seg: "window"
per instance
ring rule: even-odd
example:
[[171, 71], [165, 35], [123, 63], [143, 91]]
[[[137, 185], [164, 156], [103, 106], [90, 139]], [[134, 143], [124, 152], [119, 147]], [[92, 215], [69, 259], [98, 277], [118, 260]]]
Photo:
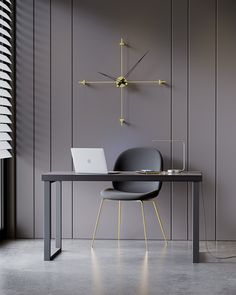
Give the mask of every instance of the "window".
[[5, 195], [4, 188], [4, 174], [5, 159], [12, 157], [12, 123], [13, 87], [14, 87], [13, 82], [14, 69], [13, 60], [13, 50], [14, 46], [13, 37], [13, 1], [7, 0], [0, 0], [0, 231], [2, 232], [4, 228], [4, 219], [5, 221], [4, 212], [4, 199]]

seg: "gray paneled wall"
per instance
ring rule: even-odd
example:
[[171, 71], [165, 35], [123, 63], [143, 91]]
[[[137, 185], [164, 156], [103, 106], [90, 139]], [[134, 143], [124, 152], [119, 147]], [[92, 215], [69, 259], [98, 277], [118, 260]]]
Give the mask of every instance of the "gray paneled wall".
[[[117, 3], [108, 0], [91, 2], [84, 0], [17, 0], [17, 189], [17, 237], [38, 238], [43, 237], [43, 190], [40, 173], [52, 170], [72, 170], [70, 147], [104, 147], [110, 170], [117, 155], [126, 148], [137, 146], [158, 146], [164, 155], [166, 168], [172, 162], [176, 165], [181, 162], [180, 150], [166, 143], [153, 145], [152, 139], [185, 139], [187, 143], [187, 164], [189, 170], [201, 170], [204, 174], [204, 190], [208, 239], [236, 239], [236, 218], [233, 209], [236, 205], [234, 194], [234, 152], [236, 147], [235, 124], [235, 60], [236, 44], [234, 36], [236, 6], [234, 0], [147, 0], [145, 4], [130, 0], [126, 1], [125, 9], [117, 9]], [[99, 191], [110, 183], [68, 183], [63, 185], [63, 236], [70, 238], [90, 238], [96, 217], [99, 201]], [[164, 184], [159, 201], [160, 209], [169, 239], [191, 239], [191, 188], [184, 184]], [[163, 79], [168, 81], [169, 87], [137, 86], [125, 89], [125, 116], [130, 125], [119, 127], [119, 92], [114, 86], [100, 85], [86, 88], [78, 84], [78, 80], [103, 80], [98, 71], [117, 75], [119, 67], [119, 40], [122, 36], [131, 45], [124, 50], [125, 70], [130, 68], [146, 50], [151, 50], [132, 75], [133, 80]], [[142, 224], [140, 208], [134, 204], [123, 204], [122, 238], [143, 238]], [[110, 203], [105, 205], [98, 236], [102, 238], [116, 238], [117, 206]], [[145, 208], [148, 221], [148, 234], [150, 238], [162, 238], [152, 208], [147, 204]]]

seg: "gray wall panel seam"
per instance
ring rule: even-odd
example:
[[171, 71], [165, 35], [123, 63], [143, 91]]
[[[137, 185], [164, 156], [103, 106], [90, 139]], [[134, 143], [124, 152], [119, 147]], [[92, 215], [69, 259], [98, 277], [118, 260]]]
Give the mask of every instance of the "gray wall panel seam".
[[51, 10], [52, 5], [51, 1], [53, 0], [50, 0], [50, 25], [50, 45], [50, 58], [49, 56], [50, 62], [50, 83], [49, 81], [50, 87], [50, 97], [49, 108], [50, 106], [49, 115], [49, 121], [50, 127], [49, 125], [50, 131], [50, 139], [49, 148], [50, 146], [49, 154], [49, 158], [50, 164], [49, 162], [50, 168], [50, 172], [52, 169], [52, 82], [52, 57], [52, 37], [51, 39], [52, 31], [51, 19], [52, 15]]
[[[18, 95], [17, 94], [17, 80], [16, 76], [17, 66], [17, 54], [18, 48], [17, 50], [18, 45], [17, 36], [17, 29], [16, 24], [18, 21], [17, 13], [18, 9], [17, 2], [15, 5], [15, 47], [16, 45], [15, 52], [15, 111], [17, 110], [17, 99], [16, 99]], [[16, 124], [15, 129], [16, 139], [15, 137], [15, 142], [16, 162], [15, 166], [16, 172], [16, 177], [15, 181], [16, 191], [15, 210], [15, 237], [17, 237], [17, 212], [18, 202], [17, 195], [18, 197], [17, 190], [17, 186], [18, 188], [17, 181], [17, 116], [15, 112], [15, 124]]]
[[[189, 95], [190, 91], [189, 87], [190, 77], [190, 35], [190, 0], [187, 0], [187, 141], [187, 147], [186, 151], [187, 155], [186, 154], [187, 163], [186, 168], [187, 166], [187, 170], [189, 170], [189, 121]], [[187, 240], [189, 240], [189, 185], [187, 185]]]
[[35, 210], [36, 212], [35, 207], [36, 204], [35, 199], [35, 0], [33, 0], [33, 197], [32, 195], [33, 199], [33, 238], [35, 238]]
[[[73, 80], [74, 76], [73, 74], [74, 66], [73, 68], [73, 63], [74, 41], [74, 32], [73, 19], [74, 21], [73, 14], [73, 0], [71, 0], [71, 145], [73, 148], [73, 120], [74, 122], [73, 113], [73, 101], [74, 97], [73, 88], [74, 81]], [[71, 190], [72, 196], [72, 202], [71, 206], [72, 218], [72, 229], [71, 231], [72, 235], [72, 239], [74, 235], [73, 232], [73, 212], [74, 214], [73, 207], [74, 194], [73, 191], [73, 183], [71, 184], [72, 188]], [[71, 170], [73, 170], [73, 162], [71, 158]]]
[[[173, 82], [173, 1], [175, 0], [170, 0], [171, 11], [170, 22], [170, 28], [171, 32], [170, 37], [171, 48], [170, 53], [170, 72], [171, 70], [170, 77], [171, 78], [170, 85], [171, 85], [170, 90], [170, 101], [171, 105], [170, 106], [171, 110], [170, 121], [171, 119], [170, 126], [170, 139], [173, 140], [173, 84], [172, 86]], [[171, 205], [170, 212], [171, 212], [170, 217], [170, 238], [172, 241], [173, 233], [173, 195], [174, 187], [172, 182], [171, 184], [171, 188], [170, 195], [171, 193], [171, 198], [170, 207]], [[173, 144], [171, 141], [171, 167], [173, 167]]]
[[218, 166], [218, 162], [217, 164], [218, 158], [218, 145], [217, 147], [218, 141], [218, 133], [217, 135], [218, 129], [218, 103], [218, 0], [215, 0], [215, 241], [217, 237], [217, 200], [218, 184], [217, 180], [218, 176], [217, 172]]
[[13, 161], [13, 173], [14, 181], [13, 179], [14, 190], [13, 197], [14, 199], [12, 205], [11, 203], [11, 208], [13, 215], [13, 232], [9, 231], [9, 236], [15, 238], [16, 238], [16, 225], [17, 227], [16, 220], [16, 195], [17, 191], [16, 187], [17, 185], [17, 181], [16, 176], [17, 178], [16, 171], [16, 158], [17, 160], [16, 153], [16, 1], [14, 1], [13, 6], [13, 21], [14, 19], [13, 26], [13, 33], [14, 39], [13, 44], [14, 44], [13, 48], [14, 60], [13, 58], [14, 63], [14, 67], [13, 80], [14, 78], [13, 85], [14, 85], [13, 94], [14, 99], [13, 110], [14, 117], [13, 118], [14, 125], [13, 148], [13, 152], [14, 156]]

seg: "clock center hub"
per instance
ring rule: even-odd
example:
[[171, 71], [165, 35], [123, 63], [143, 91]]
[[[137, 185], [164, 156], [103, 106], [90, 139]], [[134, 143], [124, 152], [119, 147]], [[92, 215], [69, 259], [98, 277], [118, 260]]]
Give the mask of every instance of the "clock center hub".
[[116, 81], [116, 86], [119, 87], [123, 88], [124, 87], [128, 85], [128, 82], [125, 77], [121, 76], [117, 78]]

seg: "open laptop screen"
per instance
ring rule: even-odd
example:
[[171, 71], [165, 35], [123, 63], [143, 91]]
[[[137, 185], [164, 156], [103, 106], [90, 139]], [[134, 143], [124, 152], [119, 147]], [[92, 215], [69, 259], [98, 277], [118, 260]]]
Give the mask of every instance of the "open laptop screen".
[[108, 173], [104, 150], [103, 148], [71, 148], [71, 152], [73, 160], [74, 168], [76, 173]]

